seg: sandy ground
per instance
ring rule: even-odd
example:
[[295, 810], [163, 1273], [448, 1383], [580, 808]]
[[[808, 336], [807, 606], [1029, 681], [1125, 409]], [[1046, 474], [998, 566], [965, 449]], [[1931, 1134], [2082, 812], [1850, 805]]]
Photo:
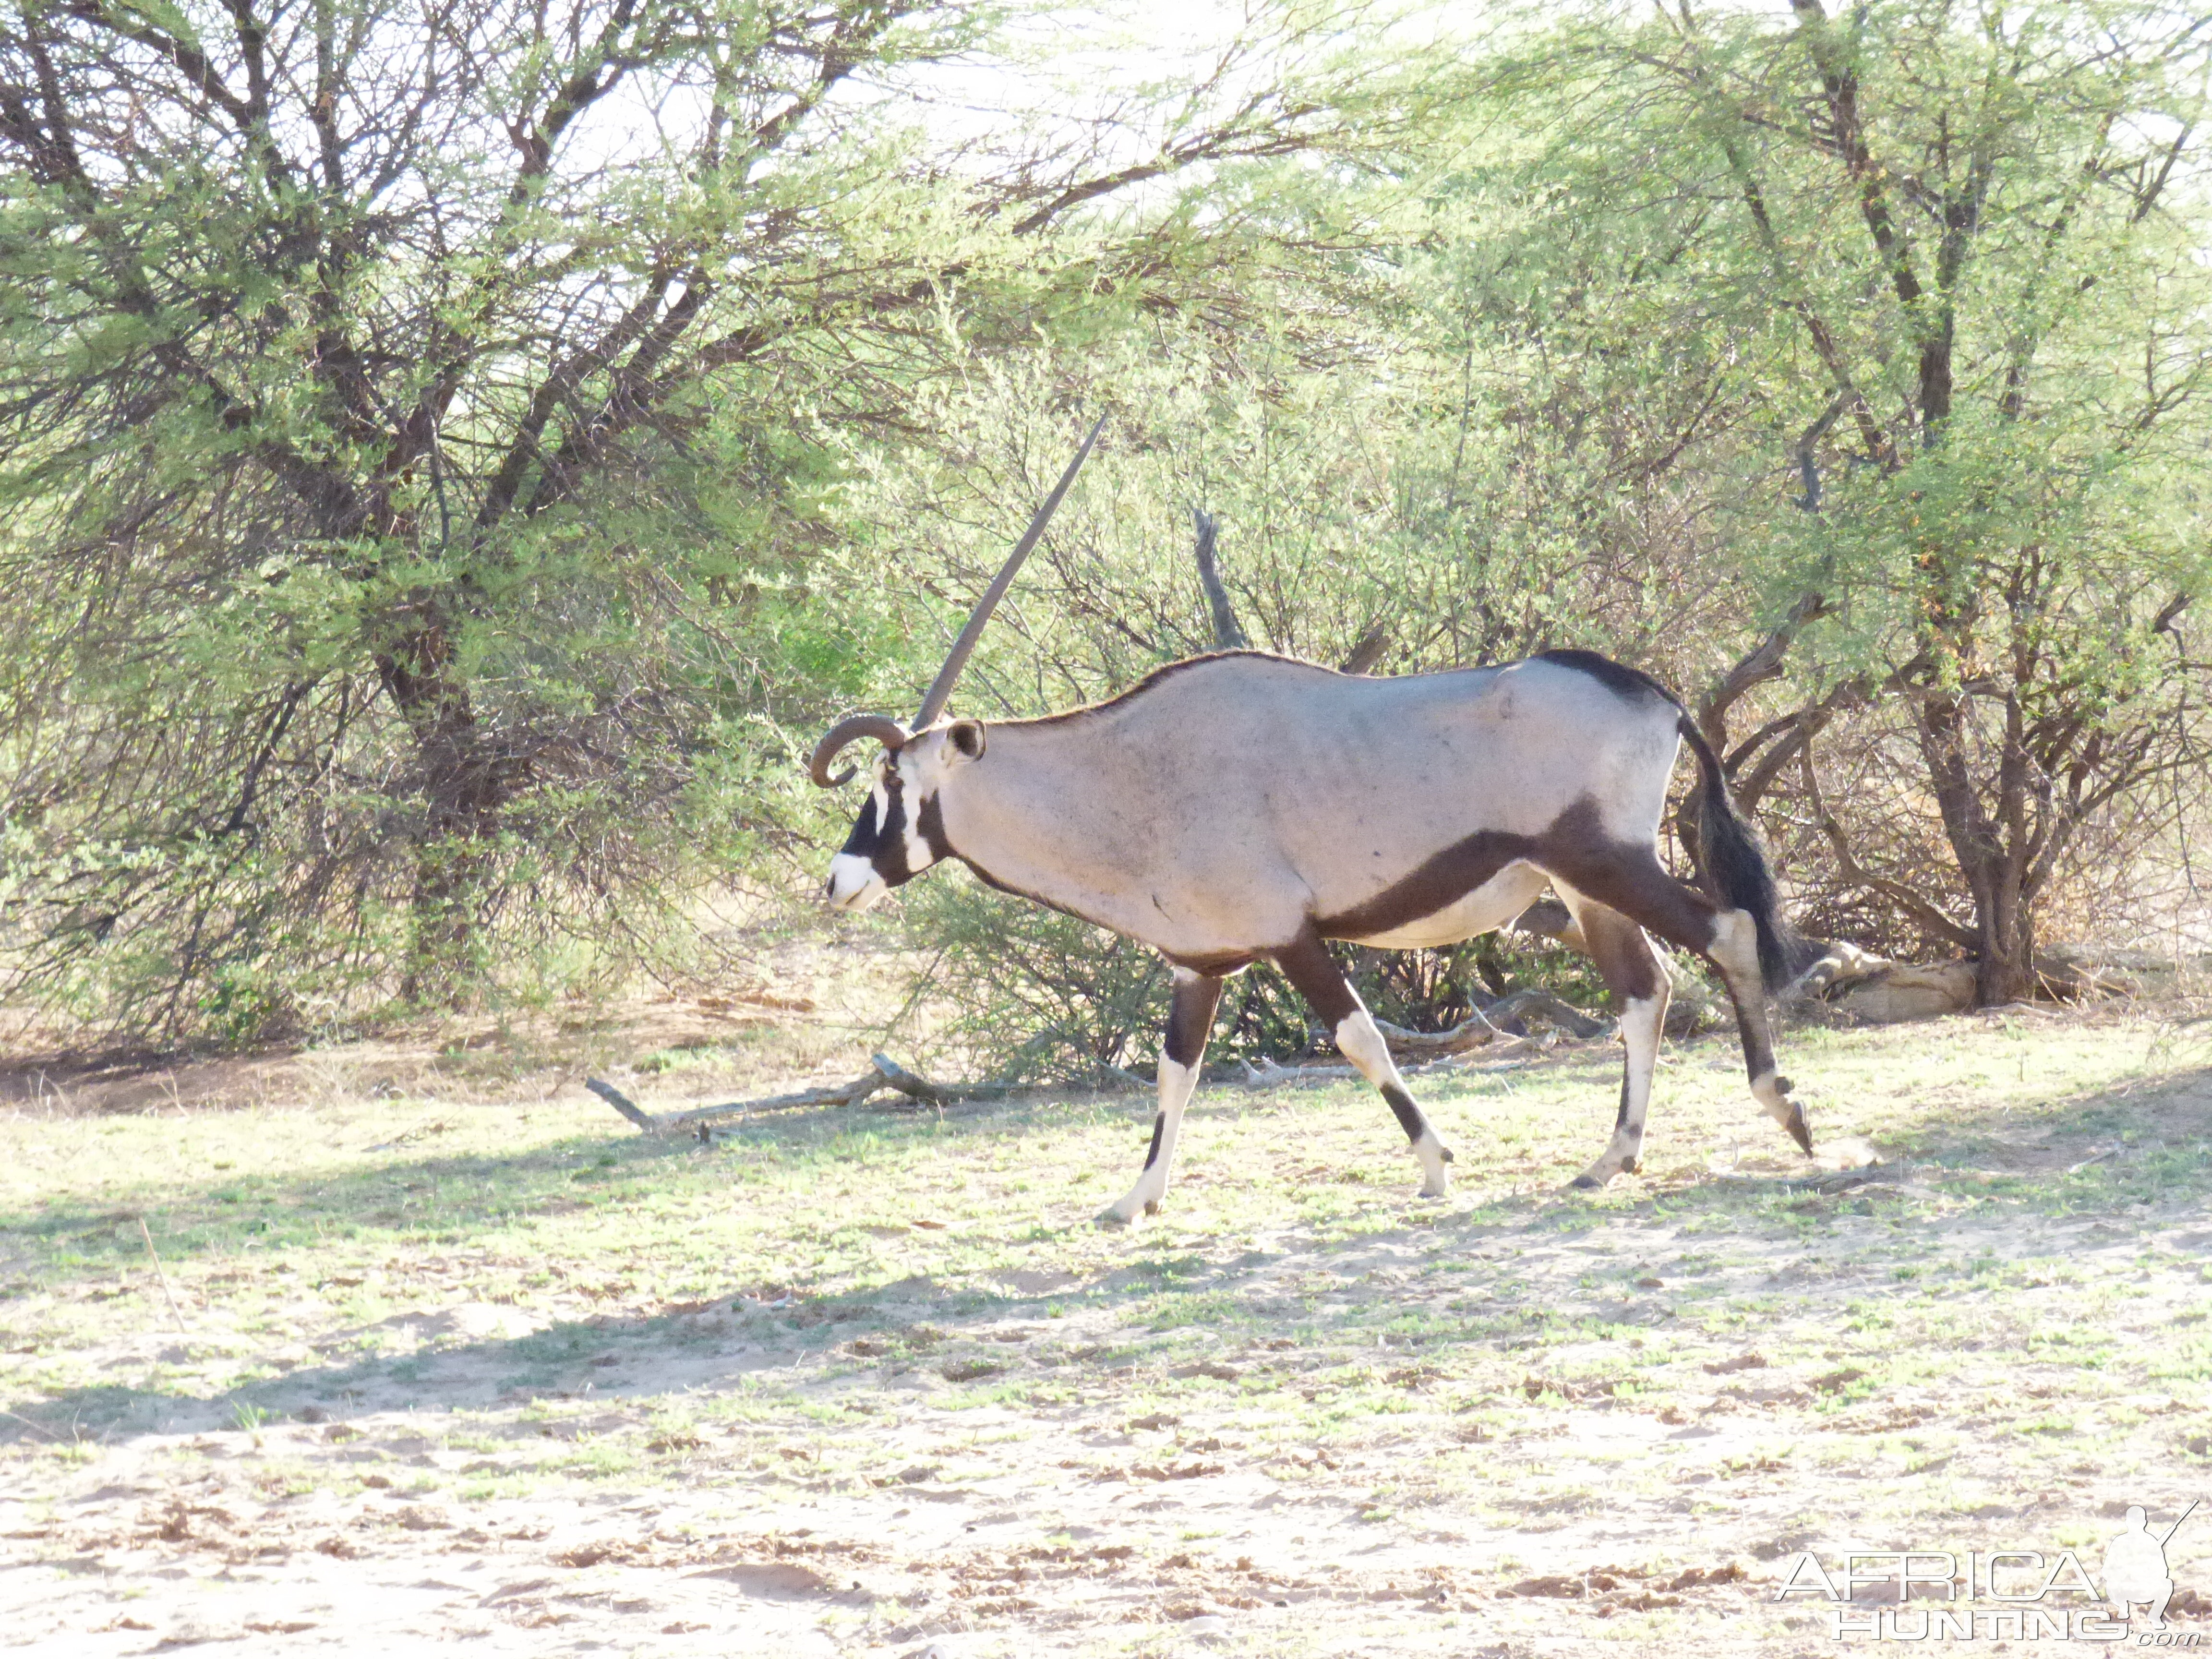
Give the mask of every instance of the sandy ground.
[[[1379, 1192], [1377, 1225], [1320, 1229], [1291, 1218], [1099, 1239], [1059, 1203], [981, 1274], [926, 1271], [985, 1222], [889, 1196], [871, 1230], [924, 1272], [848, 1291], [728, 1262], [738, 1296], [528, 1306], [474, 1298], [502, 1264], [463, 1245], [408, 1259], [409, 1302], [372, 1362], [300, 1307], [296, 1364], [252, 1390], [131, 1391], [99, 1429], [21, 1395], [0, 1502], [0, 1647], [27, 1654], [419, 1652], [988, 1656], [1079, 1654], [1826, 1654], [1838, 1650], [1825, 1603], [1774, 1599], [1796, 1552], [2076, 1549], [2092, 1571], [2130, 1503], [2162, 1526], [2206, 1491], [2205, 1252], [2212, 1234], [2202, 1182], [2070, 1214], [1974, 1200], [1975, 1181], [2075, 1176], [2097, 1142], [2063, 1115], [1960, 1163], [1747, 1213], [1708, 1202], [1722, 1177], [1690, 1166], [1603, 1212], [1553, 1191], [1425, 1206]], [[1199, 1210], [1237, 1173], [1241, 1134], [1297, 1165], [1282, 1121], [1335, 1115], [1369, 1134], [1372, 1103], [1347, 1091], [1322, 1103], [1239, 1098], [1212, 1109], [1222, 1164], [1194, 1167], [1176, 1202]], [[116, 1379], [230, 1342], [202, 1285], [182, 1339], [158, 1302], [89, 1359]], [[2202, 1149], [2212, 1105], [2201, 1071], [2184, 1070], [2130, 1109], [2161, 1146]], [[2175, 1631], [2211, 1644], [2212, 1518], [2174, 1540]], [[1018, 1117], [978, 1111], [967, 1146], [1022, 1129]], [[1853, 1607], [1879, 1613], [1896, 1589], [1863, 1584]], [[2059, 1650], [2016, 1641], [1948, 1644], [1986, 1651]]]

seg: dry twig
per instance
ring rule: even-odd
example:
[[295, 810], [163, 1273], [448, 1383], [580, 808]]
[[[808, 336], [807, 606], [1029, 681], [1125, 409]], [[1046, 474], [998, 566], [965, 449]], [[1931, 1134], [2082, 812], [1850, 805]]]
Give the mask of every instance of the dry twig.
[[160, 1261], [143, 1217], [139, 1216], [137, 1223], [150, 1260], [180, 1334], [190, 1335], [172, 1287]]

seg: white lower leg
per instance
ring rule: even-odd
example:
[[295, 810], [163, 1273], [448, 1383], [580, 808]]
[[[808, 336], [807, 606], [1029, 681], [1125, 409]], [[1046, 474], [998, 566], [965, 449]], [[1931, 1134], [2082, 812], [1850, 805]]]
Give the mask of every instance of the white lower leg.
[[1102, 1220], [1133, 1222], [1139, 1213], [1155, 1212], [1165, 1197], [1182, 1115], [1198, 1080], [1198, 1067], [1181, 1065], [1163, 1056], [1158, 1064], [1158, 1109], [1155, 1136], [1144, 1170], [1128, 1194], [1104, 1212]]
[[1790, 1082], [1778, 1073], [1766, 1015], [1764, 985], [1758, 957], [1756, 926], [1749, 912], [1725, 909], [1715, 917], [1715, 939], [1708, 952], [1721, 967], [1737, 1008], [1752, 1093], [1764, 1112], [1784, 1127], [1806, 1152], [1811, 1151], [1809, 1133], [1801, 1108], [1790, 1096]]
[[1616, 1175], [1638, 1169], [1660, 1039], [1668, 997], [1663, 981], [1660, 991], [1653, 997], [1626, 1000], [1620, 1023], [1625, 1053], [1623, 1098], [1615, 1128], [1605, 1152], [1571, 1183], [1579, 1187], [1601, 1187]]
[[1789, 1096], [1790, 1080], [1771, 1067], [1759, 1077], [1753, 1079], [1750, 1085], [1755, 1098], [1768, 1115], [1786, 1124], [1797, 1109], [1796, 1103]]
[[1383, 1095], [1406, 1131], [1424, 1170], [1423, 1194], [1443, 1197], [1449, 1190], [1448, 1168], [1453, 1156], [1425, 1120], [1406, 1088], [1382, 1035], [1366, 1010], [1358, 1009], [1340, 1022], [1333, 1036], [1338, 1048]]

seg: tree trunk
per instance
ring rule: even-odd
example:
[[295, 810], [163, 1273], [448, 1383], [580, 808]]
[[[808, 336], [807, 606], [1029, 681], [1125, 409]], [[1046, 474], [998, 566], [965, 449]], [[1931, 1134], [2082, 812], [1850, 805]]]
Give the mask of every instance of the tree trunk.
[[507, 770], [488, 750], [465, 684], [453, 671], [449, 629], [436, 600], [420, 595], [392, 645], [377, 657], [381, 679], [414, 736], [422, 814], [414, 834], [417, 865], [411, 897], [411, 935], [401, 991], [409, 1001], [459, 1008], [471, 1001], [483, 975], [482, 927], [494, 896], [494, 844], [500, 813], [513, 792]]
[[436, 1006], [461, 1012], [474, 1005], [487, 965], [483, 958], [481, 920], [490, 890], [490, 865], [483, 837], [457, 836], [417, 847], [417, 872], [410, 896], [411, 927], [400, 992], [404, 1001], [421, 1006]]
[[1986, 809], [1972, 774], [1967, 748], [1968, 703], [1963, 694], [1929, 691], [1918, 697], [1915, 723], [1920, 747], [1949, 842], [1972, 897], [1977, 944], [1977, 1005], [1987, 1007], [2028, 1000], [2036, 987], [2033, 894], [2026, 890], [2027, 769], [2018, 763], [2015, 710], [2007, 733], [2006, 756], [1998, 770], [1994, 816]]
[[1980, 939], [1979, 959], [1977, 965], [1977, 1006], [1989, 1007], [2029, 1000], [2036, 988], [2033, 912], [2020, 892], [2016, 874], [2008, 868], [1992, 872], [1992, 901], [1987, 907], [1978, 906], [1976, 922]]

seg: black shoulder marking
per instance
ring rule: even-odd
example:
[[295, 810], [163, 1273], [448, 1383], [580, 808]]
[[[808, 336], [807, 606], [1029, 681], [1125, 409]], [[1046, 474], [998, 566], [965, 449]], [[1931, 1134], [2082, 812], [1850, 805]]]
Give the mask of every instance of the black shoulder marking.
[[1636, 702], [1653, 696], [1678, 709], [1683, 707], [1679, 698], [1655, 678], [1592, 651], [1577, 648], [1555, 648], [1540, 652], [1533, 659], [1586, 673], [1623, 698]]

